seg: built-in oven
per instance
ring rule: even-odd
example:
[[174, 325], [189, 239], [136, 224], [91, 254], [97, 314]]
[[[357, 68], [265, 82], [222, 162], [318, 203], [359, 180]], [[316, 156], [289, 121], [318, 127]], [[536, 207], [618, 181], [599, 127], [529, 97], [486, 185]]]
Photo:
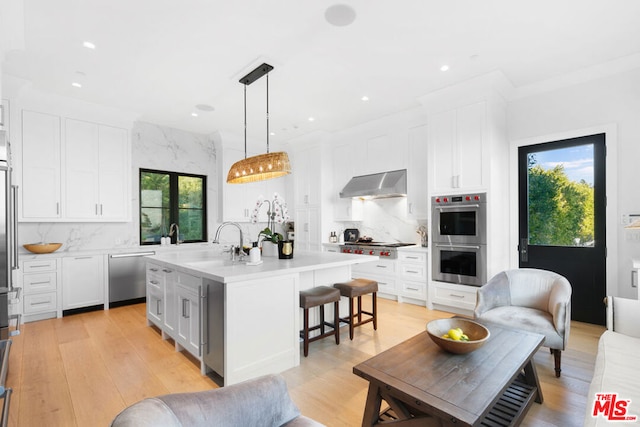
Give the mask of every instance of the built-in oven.
[[431, 199], [432, 213], [432, 278], [436, 281], [477, 286], [482, 286], [486, 281], [487, 258], [486, 205], [486, 193], [436, 196]]
[[476, 286], [483, 286], [486, 282], [486, 268], [487, 262], [486, 245], [474, 245], [452, 244], [434, 243], [432, 249], [432, 262], [433, 280], [443, 282]]

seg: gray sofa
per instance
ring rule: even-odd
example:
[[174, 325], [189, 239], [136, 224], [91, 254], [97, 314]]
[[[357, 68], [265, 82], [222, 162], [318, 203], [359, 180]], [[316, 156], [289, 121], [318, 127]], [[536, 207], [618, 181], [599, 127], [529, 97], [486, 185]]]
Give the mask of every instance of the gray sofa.
[[268, 375], [241, 383], [217, 389], [188, 393], [178, 393], [145, 399], [130, 406], [117, 415], [112, 422], [111, 427], [144, 427], [148, 426], [181, 427], [271, 427], [279, 426], [296, 427], [317, 427], [323, 425], [303, 416], [290, 398], [284, 379], [278, 375]]
[[[636, 425], [640, 420], [640, 366], [638, 362], [640, 358], [640, 301], [617, 297], [608, 296], [606, 300], [607, 310], [607, 329], [601, 336], [599, 340], [594, 373], [587, 397], [584, 426], [588, 427], [610, 425]], [[621, 406], [613, 416], [622, 416], [626, 410], [626, 416], [637, 416], [636, 422], [623, 422], [610, 420], [606, 413], [604, 403], [594, 416], [594, 405], [597, 393], [610, 394], [616, 393], [617, 402], [631, 400], [623, 412]]]

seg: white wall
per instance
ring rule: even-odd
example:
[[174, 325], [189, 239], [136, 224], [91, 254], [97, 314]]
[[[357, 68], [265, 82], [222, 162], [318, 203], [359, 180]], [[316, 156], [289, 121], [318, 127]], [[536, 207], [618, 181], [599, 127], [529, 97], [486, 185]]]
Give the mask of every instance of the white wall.
[[640, 259], [640, 236], [637, 231], [624, 230], [620, 222], [621, 214], [640, 213], [640, 190], [638, 189], [640, 150], [640, 69], [634, 70], [511, 101], [508, 107], [508, 133], [512, 146], [524, 140], [545, 139], [549, 140], [558, 135], [573, 135], [596, 129], [610, 129], [613, 140], [608, 139], [607, 143], [614, 143], [608, 149], [608, 157], [617, 157], [617, 162], [612, 166], [608, 160], [607, 187], [615, 186], [607, 195], [608, 205], [607, 219], [608, 281], [607, 293], [629, 297], [637, 297], [637, 289], [631, 287], [631, 259]]

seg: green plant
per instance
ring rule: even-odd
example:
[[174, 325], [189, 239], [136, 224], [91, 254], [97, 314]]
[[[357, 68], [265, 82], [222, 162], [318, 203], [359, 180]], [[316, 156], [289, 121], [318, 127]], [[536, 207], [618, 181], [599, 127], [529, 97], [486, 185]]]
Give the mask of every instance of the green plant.
[[282, 234], [276, 232], [272, 232], [270, 228], [268, 227], [267, 227], [259, 233], [258, 238], [263, 235], [264, 239], [263, 240], [269, 241], [276, 244], [280, 241], [283, 241], [284, 239]]

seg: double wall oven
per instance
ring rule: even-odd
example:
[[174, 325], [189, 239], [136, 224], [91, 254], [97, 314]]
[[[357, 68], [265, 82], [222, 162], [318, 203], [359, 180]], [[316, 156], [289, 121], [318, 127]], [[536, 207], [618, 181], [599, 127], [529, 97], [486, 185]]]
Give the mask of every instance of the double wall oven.
[[487, 268], [486, 203], [486, 193], [474, 193], [476, 194], [449, 195], [432, 197], [431, 203], [432, 209], [432, 278], [436, 281], [467, 285], [480, 286], [484, 285], [486, 281]]

